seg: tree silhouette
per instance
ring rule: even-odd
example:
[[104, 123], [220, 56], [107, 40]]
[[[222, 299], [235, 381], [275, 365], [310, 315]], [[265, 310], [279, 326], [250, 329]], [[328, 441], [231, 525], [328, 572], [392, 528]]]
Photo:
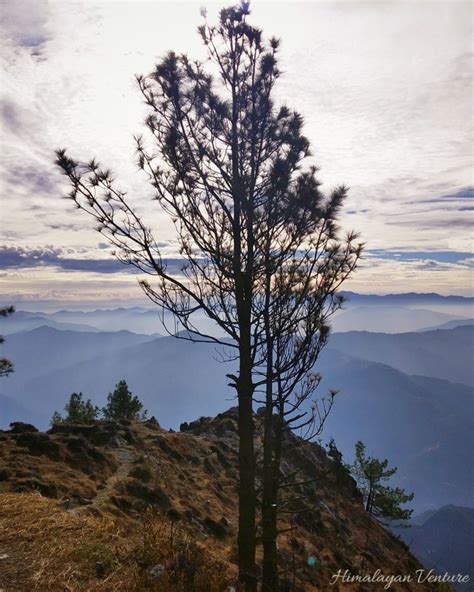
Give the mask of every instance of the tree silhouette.
[[[217, 26], [206, 22], [198, 29], [212, 67], [170, 51], [148, 76], [137, 76], [137, 82], [149, 111], [146, 137], [136, 137], [137, 162], [155, 190], [155, 199], [174, 224], [176, 245], [183, 262], [178, 270], [167, 264], [156, 237], [114, 179], [112, 173], [94, 160], [85, 163], [72, 159], [64, 149], [57, 151], [57, 163], [69, 180], [71, 189], [67, 197], [96, 221], [98, 230], [114, 246], [116, 257], [149, 276], [139, 282], [146, 295], [161, 308], [164, 327], [178, 338], [220, 344], [224, 359], [238, 359], [237, 375], [229, 375], [230, 386], [236, 390], [239, 410], [239, 514], [238, 547], [239, 577], [246, 591], [256, 591], [258, 573], [256, 567], [256, 506], [253, 402], [258, 388], [273, 391], [280, 375], [280, 412], [285, 414], [295, 391], [292, 381], [303, 378], [325, 331], [318, 308], [326, 309], [342, 278], [352, 269], [359, 252], [354, 234], [339, 242], [335, 220], [347, 188], [337, 188], [326, 197], [320, 192], [315, 167], [307, 165], [305, 159], [310, 156], [309, 143], [302, 133], [303, 117], [285, 106], [276, 108], [271, 95], [280, 73], [277, 65], [278, 39], [264, 41], [261, 30], [248, 24], [248, 2], [240, 6], [222, 9]], [[229, 339], [207, 333], [195, 324], [197, 311], [203, 311]], [[304, 354], [288, 365], [283, 361], [293, 347], [299, 347]], [[273, 395], [267, 403], [271, 415], [276, 406]], [[172, 313], [173, 326], [169, 328], [167, 311]], [[280, 364], [278, 373], [273, 360]]]

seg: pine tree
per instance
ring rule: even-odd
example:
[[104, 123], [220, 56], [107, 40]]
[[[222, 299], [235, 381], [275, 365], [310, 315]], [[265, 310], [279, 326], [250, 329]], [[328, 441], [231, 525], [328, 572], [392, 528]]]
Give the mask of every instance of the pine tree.
[[63, 417], [59, 412], [55, 411], [51, 420], [51, 425], [70, 424], [93, 424], [98, 418], [99, 412], [99, 408], [92, 403], [90, 399], [84, 400], [82, 393], [72, 393], [68, 402], [65, 406], [66, 415]]
[[355, 462], [349, 466], [352, 474], [356, 480], [363, 497], [366, 511], [382, 523], [397, 521], [403, 522], [410, 519], [413, 509], [404, 509], [400, 506], [413, 500], [414, 494], [407, 494], [404, 489], [398, 487], [394, 488], [383, 484], [396, 474], [397, 468], [388, 468], [388, 459], [381, 460], [371, 457], [365, 457], [365, 445], [359, 440], [355, 446]]
[[[158, 239], [109, 170], [94, 159], [82, 163], [70, 157], [65, 148], [57, 151], [57, 164], [69, 180], [70, 188], [67, 198], [94, 220], [97, 229], [112, 246], [117, 257], [147, 275], [140, 282], [143, 291], [163, 312], [163, 323], [172, 317], [173, 325], [164, 329], [178, 338], [217, 343], [238, 363], [237, 373], [228, 376], [237, 394], [239, 449], [239, 503], [238, 550], [239, 578], [246, 592], [255, 592], [259, 573], [256, 566], [256, 523], [257, 503], [253, 403], [256, 396], [257, 368], [269, 367], [268, 390], [278, 381], [270, 352], [277, 338], [288, 346], [279, 349], [275, 358], [283, 383], [280, 411], [293, 404], [292, 376], [302, 375], [327, 335], [326, 329], [319, 331], [321, 316], [317, 310], [336, 301], [335, 290], [354, 265], [360, 251], [353, 234], [340, 240], [335, 219], [348, 189], [340, 187], [325, 195], [321, 192], [316, 167], [306, 160], [311, 156], [309, 142], [303, 134], [303, 117], [286, 106], [274, 105], [274, 86], [280, 76], [277, 57], [280, 42], [274, 38], [265, 41], [261, 30], [249, 24], [249, 2], [242, 2], [240, 6], [222, 9], [217, 26], [205, 21], [198, 31], [209, 56], [205, 63], [171, 52], [162, 58], [150, 74], [137, 77], [138, 87], [150, 112], [146, 120], [147, 134], [136, 138], [137, 163], [147, 176], [155, 192], [155, 200], [174, 225], [176, 245], [183, 262], [179, 271], [169, 266]], [[225, 340], [195, 324], [198, 312], [204, 313], [227, 336]], [[281, 301], [288, 304], [274, 331], [271, 327]], [[303, 355], [291, 355], [290, 367], [284, 360], [295, 340]], [[272, 454], [272, 425], [268, 425], [266, 450]], [[277, 276], [285, 279], [275, 297], [267, 297], [279, 280]], [[304, 324], [306, 337], [299, 341], [298, 331]], [[271, 419], [274, 400], [265, 403]], [[273, 507], [267, 495], [264, 507]], [[276, 545], [270, 540], [273, 556]], [[308, 394], [313, 387], [308, 380]]]
[[108, 395], [107, 399], [108, 403], [102, 410], [104, 418], [112, 421], [129, 420], [137, 420], [146, 415], [146, 411], [142, 413], [143, 405], [138, 398], [132, 394], [125, 380], [122, 380], [117, 383], [113, 392]]

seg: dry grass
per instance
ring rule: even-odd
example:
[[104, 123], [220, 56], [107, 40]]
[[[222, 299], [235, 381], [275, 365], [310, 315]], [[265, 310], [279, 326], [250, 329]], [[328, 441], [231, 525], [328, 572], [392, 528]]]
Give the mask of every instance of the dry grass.
[[[9, 557], [0, 560], [0, 591], [80, 592], [85, 591], [222, 592], [236, 580], [237, 490], [237, 444], [235, 415], [230, 412], [215, 419], [198, 422], [200, 428], [184, 433], [171, 433], [146, 423], [123, 426], [98, 425], [89, 433], [79, 434], [78, 429], [50, 434], [19, 434], [0, 432], [0, 555], [7, 553]], [[298, 470], [302, 480], [312, 483], [288, 492], [287, 496], [302, 496], [298, 514], [282, 516], [280, 526], [287, 530], [279, 539], [279, 551], [283, 577], [294, 583], [293, 592], [328, 592], [333, 574], [339, 569], [358, 570], [363, 560], [369, 573], [379, 569], [388, 574], [411, 573], [420, 566], [402, 544], [377, 525], [371, 526], [370, 552], [366, 554], [367, 532], [370, 521], [350, 483], [340, 488], [328, 472], [328, 462], [322, 450], [314, 446], [296, 446], [291, 441], [283, 460], [288, 471]], [[150, 578], [150, 569], [157, 565], [164, 566], [160, 579]], [[359, 585], [344, 584], [344, 592], [358, 592]], [[391, 588], [396, 592], [411, 592], [407, 584]], [[436, 588], [418, 585], [419, 592]], [[258, 546], [258, 559], [260, 564], [262, 548]], [[59, 499], [70, 500], [61, 507]], [[314, 483], [312, 479], [319, 474], [323, 476]]]
[[13, 434], [9, 432], [0, 432], [0, 491], [37, 491], [43, 495], [56, 498], [73, 496], [88, 499], [93, 498], [97, 492], [97, 486], [113, 474], [118, 466], [113, 455], [92, 445], [83, 438], [37, 433], [27, 433]]
[[[234, 575], [233, 567], [212, 560], [202, 546], [192, 543], [190, 537], [155, 514], [147, 514], [144, 524], [119, 522], [106, 515], [93, 516], [84, 511], [72, 512], [61, 509], [54, 500], [30, 493], [2, 493], [0, 497], [0, 553], [9, 554], [0, 564], [0, 588], [8, 592], [42, 591], [46, 592], [113, 591], [136, 592], [143, 590], [162, 592], [186, 592], [191, 589], [197, 592], [222, 592]], [[157, 582], [147, 576], [149, 568], [157, 564], [165, 565], [165, 575]], [[96, 568], [97, 561], [103, 565], [104, 575], [99, 578]]]

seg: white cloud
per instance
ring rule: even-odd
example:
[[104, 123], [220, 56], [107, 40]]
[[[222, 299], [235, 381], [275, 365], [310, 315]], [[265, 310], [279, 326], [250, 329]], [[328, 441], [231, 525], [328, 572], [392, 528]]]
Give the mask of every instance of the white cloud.
[[[253, 1], [253, 20], [268, 33], [282, 37], [282, 76], [278, 97], [302, 112], [326, 188], [344, 182], [352, 187], [346, 210], [344, 225], [360, 230], [369, 248], [472, 250], [472, 240], [466, 227], [473, 213], [465, 209], [468, 199], [430, 201], [472, 184], [472, 76], [470, 3], [456, 2], [273, 2]], [[171, 229], [148, 201], [150, 191], [134, 167], [132, 134], [140, 130], [145, 111], [133, 80], [134, 73], [150, 71], [156, 59], [168, 49], [204, 55], [196, 33], [200, 2], [9, 3], [3, 19], [2, 169], [2, 229], [12, 245], [53, 243], [58, 247], [88, 247], [92, 258], [99, 252], [98, 237], [85, 219], [59, 198], [61, 181], [52, 164], [52, 149], [67, 145], [73, 154], [86, 158], [95, 155], [118, 173], [159, 233], [158, 240], [172, 239]], [[415, 282], [423, 291], [444, 290], [449, 283], [453, 292], [468, 289], [470, 279], [457, 268], [416, 270], [409, 262], [382, 262], [380, 269], [393, 274], [401, 290]], [[361, 270], [359, 277], [371, 282], [370, 291], [383, 289], [391, 277], [375, 270]], [[209, 4], [209, 19], [214, 19], [220, 3]]]

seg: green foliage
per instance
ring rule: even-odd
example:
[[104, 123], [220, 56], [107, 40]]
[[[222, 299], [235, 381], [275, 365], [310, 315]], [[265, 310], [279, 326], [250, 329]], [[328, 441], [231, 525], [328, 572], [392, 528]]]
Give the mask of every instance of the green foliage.
[[[6, 376], [14, 371], [14, 367], [11, 361], [5, 358], [0, 358], [0, 376]], [[0, 317], [6, 317], [14, 313], [15, 310], [13, 306], [6, 307], [0, 308]], [[4, 337], [0, 335], [0, 344], [4, 342]]]
[[407, 521], [414, 511], [410, 509], [403, 509], [401, 505], [413, 500], [414, 494], [407, 494], [404, 489], [397, 487], [393, 488], [383, 484], [387, 481], [397, 472], [397, 468], [388, 468], [388, 459], [381, 460], [371, 457], [365, 457], [365, 445], [359, 440], [355, 446], [355, 461], [353, 465], [347, 465], [357, 482], [363, 496], [366, 510], [379, 521]]
[[56, 411], [53, 415], [51, 421], [51, 425], [68, 424], [91, 424], [98, 419], [99, 412], [99, 408], [93, 405], [90, 399], [84, 400], [82, 393], [72, 393], [68, 402], [65, 406], [66, 415], [64, 417]]
[[137, 397], [131, 393], [125, 380], [121, 380], [117, 384], [113, 393], [109, 393], [107, 399], [108, 403], [102, 410], [105, 419], [114, 421], [123, 420], [137, 420], [142, 418], [146, 415], [146, 411], [142, 412], [143, 405]]

